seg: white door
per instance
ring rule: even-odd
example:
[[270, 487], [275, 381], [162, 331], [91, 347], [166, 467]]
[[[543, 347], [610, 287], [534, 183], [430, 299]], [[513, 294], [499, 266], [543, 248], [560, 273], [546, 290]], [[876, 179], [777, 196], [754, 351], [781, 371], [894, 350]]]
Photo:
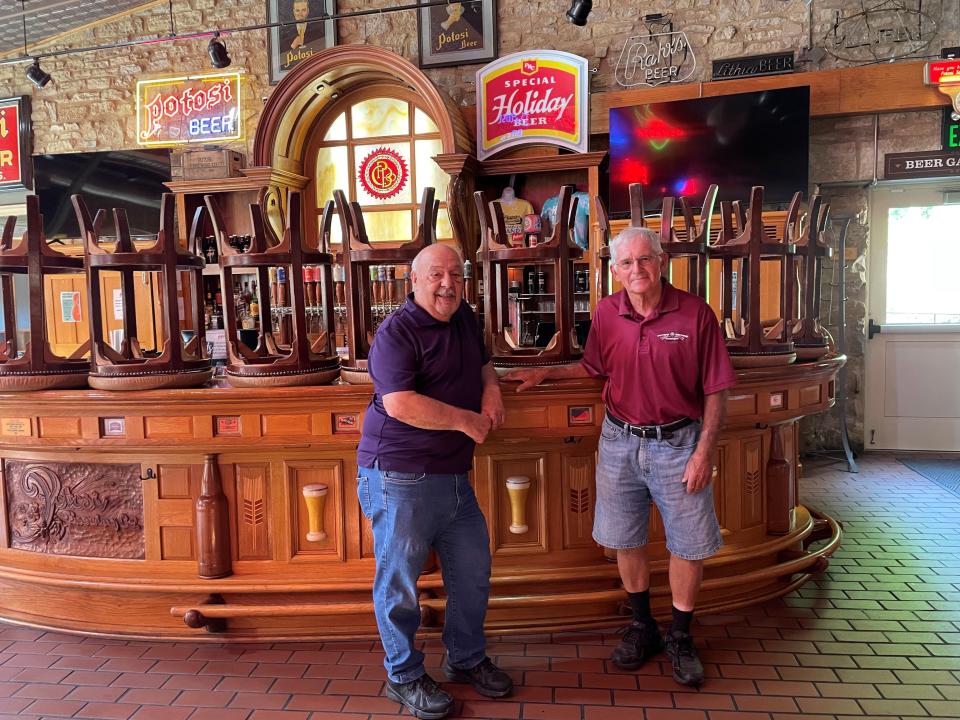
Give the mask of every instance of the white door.
[[871, 197], [871, 224], [868, 281], [868, 340], [865, 353], [865, 449], [960, 451], [960, 203], [948, 204], [947, 199], [960, 197], [956, 187], [947, 188], [942, 184], [904, 185], [873, 190]]

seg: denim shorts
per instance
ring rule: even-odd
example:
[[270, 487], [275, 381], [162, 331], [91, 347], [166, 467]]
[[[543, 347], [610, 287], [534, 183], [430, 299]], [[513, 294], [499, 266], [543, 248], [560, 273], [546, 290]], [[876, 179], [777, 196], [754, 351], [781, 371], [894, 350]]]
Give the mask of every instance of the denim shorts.
[[696, 493], [688, 493], [682, 480], [685, 467], [699, 440], [701, 424], [697, 421], [672, 433], [671, 437], [660, 440], [636, 437], [604, 418], [599, 445], [599, 459], [596, 476], [596, 504], [593, 538], [600, 545], [613, 549], [629, 549], [646, 545], [648, 538], [648, 526], [651, 502], [655, 503], [664, 522], [667, 550], [674, 556], [689, 560], [700, 560], [714, 555], [722, 544], [721, 534], [715, 511], [712, 484]]

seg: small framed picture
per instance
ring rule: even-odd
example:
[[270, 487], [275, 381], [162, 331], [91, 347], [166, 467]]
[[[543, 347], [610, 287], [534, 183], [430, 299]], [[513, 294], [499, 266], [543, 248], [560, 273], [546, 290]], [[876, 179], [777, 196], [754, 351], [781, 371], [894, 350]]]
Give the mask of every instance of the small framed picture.
[[568, 406], [568, 426], [594, 425], [593, 406]]
[[125, 417], [105, 417], [101, 419], [101, 437], [125, 437]]
[[359, 415], [352, 413], [338, 413], [334, 415], [334, 433], [354, 433], [359, 432]]
[[497, 0], [474, 0], [463, 2], [449, 2], [420, 9], [418, 14], [419, 62], [421, 68], [484, 63], [491, 61], [497, 56]]
[[270, 67], [269, 76], [270, 84], [275, 84], [289, 71], [318, 52], [336, 45], [336, 22], [332, 19], [307, 21], [311, 18], [330, 17], [336, 13], [336, 0], [267, 0], [267, 23], [285, 23], [269, 29], [268, 34], [269, 39]]

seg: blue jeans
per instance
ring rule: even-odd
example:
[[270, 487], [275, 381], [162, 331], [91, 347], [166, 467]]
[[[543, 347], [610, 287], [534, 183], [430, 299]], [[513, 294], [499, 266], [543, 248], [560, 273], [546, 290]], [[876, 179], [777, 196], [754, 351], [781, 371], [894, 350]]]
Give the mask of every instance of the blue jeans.
[[372, 521], [376, 563], [373, 596], [376, 618], [385, 654], [385, 666], [389, 679], [396, 683], [410, 682], [424, 674], [424, 655], [415, 645], [415, 635], [421, 622], [416, 584], [432, 545], [439, 556], [447, 599], [443, 635], [450, 665], [460, 669], [472, 668], [485, 658], [486, 643], [483, 628], [489, 594], [491, 560], [486, 522], [466, 474], [430, 474], [389, 471], [360, 467], [358, 481], [359, 502], [364, 515]]

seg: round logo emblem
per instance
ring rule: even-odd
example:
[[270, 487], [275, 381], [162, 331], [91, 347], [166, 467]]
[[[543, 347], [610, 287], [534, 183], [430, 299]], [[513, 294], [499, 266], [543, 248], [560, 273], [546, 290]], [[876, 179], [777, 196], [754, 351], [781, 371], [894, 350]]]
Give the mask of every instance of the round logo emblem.
[[374, 198], [385, 199], [395, 196], [404, 188], [408, 179], [408, 169], [406, 163], [399, 153], [394, 150], [381, 147], [370, 153], [361, 163], [359, 169], [360, 184], [366, 192]]

